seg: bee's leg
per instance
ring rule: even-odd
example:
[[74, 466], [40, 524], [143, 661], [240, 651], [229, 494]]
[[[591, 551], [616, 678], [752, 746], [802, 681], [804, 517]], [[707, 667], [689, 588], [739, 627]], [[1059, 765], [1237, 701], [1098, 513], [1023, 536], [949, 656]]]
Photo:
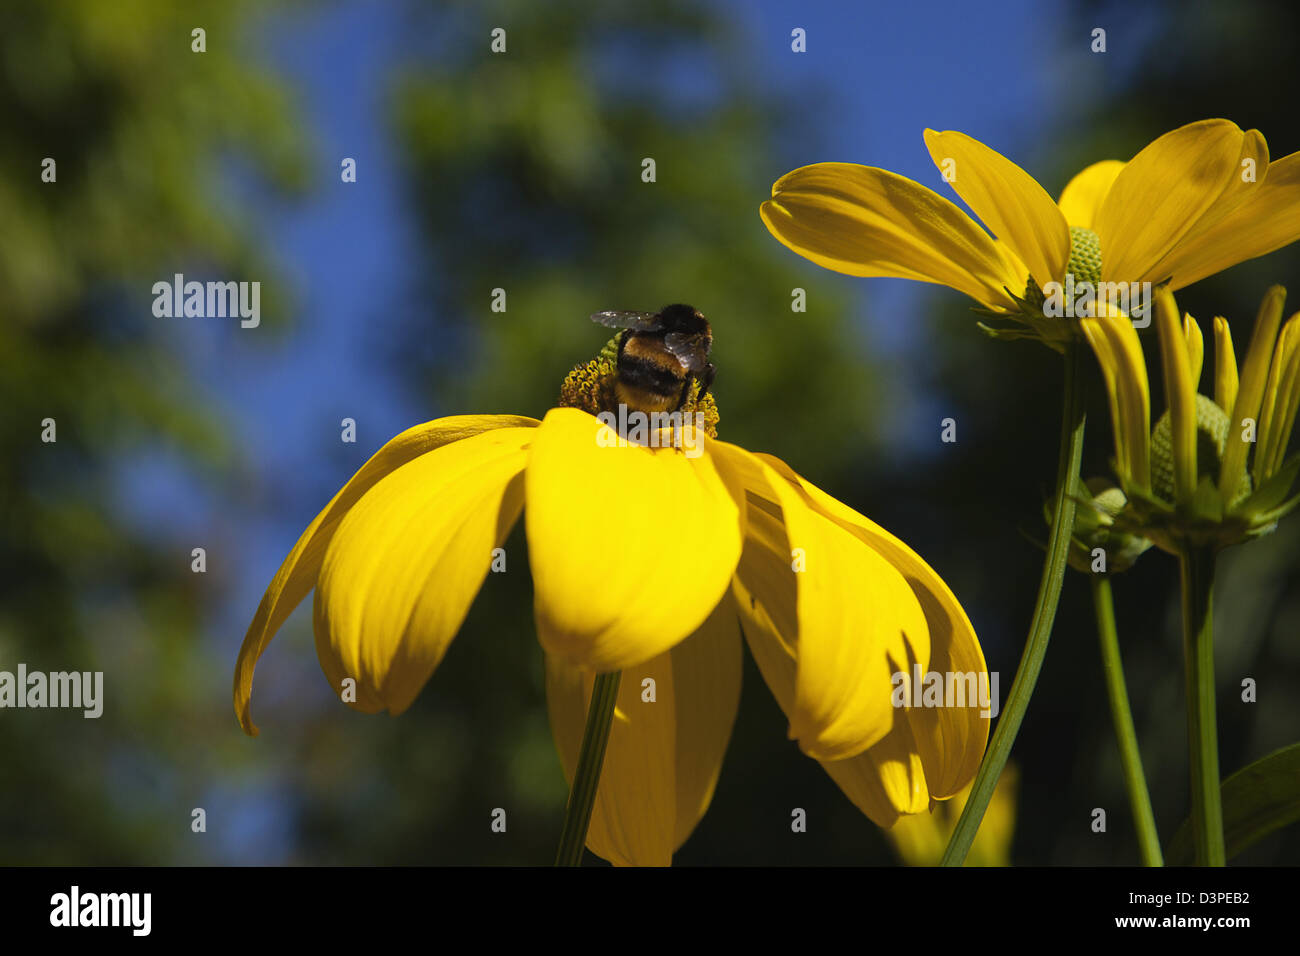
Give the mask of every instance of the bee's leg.
[[692, 388], [692, 384], [696, 377], [693, 373], [688, 373], [684, 379], [682, 388], [678, 402], [674, 409], [675, 412], [680, 411], [684, 406], [689, 398]]
[[715, 366], [711, 363], [707, 363], [702, 371], [700, 377], [701, 386], [697, 402], [702, 400], [708, 392], [714, 380], [716, 371]]

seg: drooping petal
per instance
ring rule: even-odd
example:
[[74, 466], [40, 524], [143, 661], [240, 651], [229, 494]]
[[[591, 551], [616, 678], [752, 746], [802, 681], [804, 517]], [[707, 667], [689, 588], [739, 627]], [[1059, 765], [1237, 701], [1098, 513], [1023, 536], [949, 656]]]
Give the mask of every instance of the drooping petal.
[[332, 687], [341, 694], [349, 677], [354, 681], [355, 701], [342, 698], [356, 709], [371, 713], [386, 709], [396, 716], [410, 705], [437, 666], [460, 627], [489, 569], [493, 548], [501, 547], [523, 508], [523, 471], [536, 428], [498, 429], [439, 448], [390, 473], [374, 485], [342, 519], [325, 554], [314, 601], [314, 627], [319, 661]]
[[[936, 804], [930, 812], [904, 817], [885, 833], [906, 866], [938, 866], [969, 796], [969, 786], [948, 802]], [[998, 782], [984, 818], [964, 863], [966, 867], [1009, 866], [1012, 838], [1014, 829], [1018, 768], [1012, 763], [1007, 765]]]
[[702, 439], [695, 456], [678, 449], [629, 445], [595, 418], [577, 409], [563, 408], [550, 410], [534, 438], [526, 473], [526, 521], [539, 638], [547, 651], [596, 672], [620, 670], [658, 656], [703, 624], [727, 590], [741, 550], [740, 512], [714, 467], [707, 440]]
[[1082, 329], [1098, 360], [1107, 387], [1116, 445], [1118, 469], [1123, 477], [1144, 489], [1150, 486], [1150, 394], [1145, 362], [1137, 333], [1129, 319], [1119, 313], [1081, 319]]
[[1079, 173], [1070, 181], [1062, 192], [1058, 204], [1070, 227], [1093, 229], [1099, 211], [1108, 191], [1125, 164], [1117, 160], [1106, 160], [1092, 164]]
[[783, 518], [795, 558], [804, 562], [799, 581], [800, 630], [797, 659], [795, 711], [790, 730], [810, 755], [824, 760], [851, 757], [877, 742], [894, 726], [896, 716], [889, 693], [897, 666], [907, 660], [908, 644], [918, 645], [928, 659], [928, 630], [920, 605], [904, 579], [877, 551], [864, 547], [851, 533], [808, 508], [793, 491], [777, 487]]
[[[667, 701], [673, 700], [673, 671], [668, 652], [641, 663], [622, 675], [586, 842], [588, 849], [617, 866], [670, 866], [674, 844], [676, 795], [675, 764], [675, 707], [642, 702], [640, 681], [650, 679]], [[546, 657], [547, 697], [552, 729], [568, 783], [572, 785], [593, 685], [593, 675], [547, 652]]]
[[[734, 602], [728, 593], [699, 630], [666, 653], [624, 671], [587, 839], [589, 850], [617, 865], [669, 865], [673, 853], [684, 843], [709, 807], [738, 709], [741, 674], [740, 634]], [[592, 674], [547, 653], [546, 658], [548, 712], [566, 778], [570, 785], [578, 759], [593, 682]]]
[[1102, 372], [1103, 381], [1106, 386], [1114, 436], [1116, 441], [1116, 470], [1126, 479], [1131, 473], [1131, 464], [1125, 432], [1124, 407], [1120, 398], [1115, 356], [1108, 337], [1097, 319], [1089, 317], [1081, 320], [1081, 330], [1092, 349]]
[[933, 160], [941, 170], [952, 159], [953, 187], [980, 220], [1024, 262], [1040, 287], [1063, 277], [1070, 250], [1070, 234], [1065, 218], [1057, 205], [1033, 177], [1005, 157], [964, 133], [953, 131], [937, 132], [927, 129], [924, 138]]
[[[795, 694], [788, 710], [791, 736], [810, 757], [831, 760], [854, 756], [881, 740], [897, 720], [892, 701], [892, 674], [910, 660], [930, 661], [929, 633], [921, 606], [902, 574], [880, 554], [853, 533], [814, 510], [786, 480], [761, 459], [734, 445], [716, 442], [713, 450], [728, 481], [746, 485], [746, 548], [736, 573], [746, 593], [740, 600], [743, 619], [757, 617], [759, 603], [776, 605], [769, 611], [795, 630], [775, 636], [746, 632], [751, 644], [776, 639], [796, 660]], [[784, 604], [793, 592], [793, 622]]]
[[1300, 153], [1294, 153], [1274, 162], [1260, 165], [1258, 179], [1243, 182], [1240, 169], [1231, 181], [1228, 195], [1238, 201], [1229, 203], [1222, 201], [1189, 232], [1152, 271], [1152, 278], [1157, 281], [1170, 277], [1170, 289], [1177, 290], [1241, 262], [1267, 254], [1300, 239]]
[[842, 163], [822, 163], [796, 169], [773, 184], [772, 199], [762, 204], [759, 214], [774, 236], [794, 252], [824, 267], [854, 276], [890, 276], [941, 284], [959, 290], [992, 309], [1016, 309], [1005, 289], [1022, 294], [1027, 272], [1014, 270], [986, 232], [950, 201], [905, 177], [878, 168]]
[[274, 635], [296, 607], [315, 585], [326, 550], [343, 516], [378, 481], [399, 467], [432, 450], [493, 429], [535, 427], [539, 422], [524, 416], [450, 416], [415, 426], [394, 437], [367, 461], [308, 526], [280, 567], [264, 595], [245, 637], [238, 656], [233, 687], [234, 705], [241, 726], [250, 736], [258, 733], [250, 714], [251, 686], [256, 663]]
[[822, 767], [851, 801], [870, 819], [880, 827], [890, 827], [903, 815], [922, 813], [930, 808], [929, 782], [909, 721], [899, 720], [881, 741], [857, 756], [843, 760], [821, 762]]
[[[779, 517], [756, 504], [754, 542], [746, 548], [733, 588], [748, 644], [766, 683], [787, 717], [795, 712], [797, 663], [791, 636], [798, 627], [794, 581], [787, 588], [778, 583], [783, 576], [794, 579], [783, 556], [784, 545], [774, 544], [785, 537]], [[898, 719], [882, 739], [858, 755], [843, 760], [818, 761], [845, 794], [871, 820], [881, 826], [891, 826], [901, 813], [916, 813], [928, 806], [929, 796], [923, 761], [914, 742], [909, 721]]]
[[[946, 675], [986, 675], [985, 657], [971, 622], [952, 591], [937, 573], [901, 540], [798, 475], [786, 463], [770, 455], [757, 456], [793, 485], [810, 507], [851, 532], [890, 563], [906, 581], [921, 606], [929, 633], [929, 663], [915, 656], [918, 647], [912, 646], [912, 660], [900, 664], [920, 663], [923, 669]], [[969, 700], [967, 706], [906, 708], [912, 740], [922, 760], [931, 797], [946, 800], [973, 779], [987, 744], [990, 722], [984, 703]]]
[[1242, 150], [1245, 134], [1234, 124], [1224, 119], [1198, 121], [1166, 133], [1139, 152], [1116, 176], [1096, 218], [1095, 229], [1101, 241], [1104, 281], [1161, 281], [1169, 276], [1155, 274], [1155, 266], [1218, 200], [1238, 172], [1237, 162]]
[[674, 848], [679, 848], [690, 835], [710, 805], [739, 707], [742, 669], [741, 632], [733, 595], [728, 591], [700, 630], [670, 650], [674, 679], [674, 702], [676, 713], [676, 787], [677, 795]]

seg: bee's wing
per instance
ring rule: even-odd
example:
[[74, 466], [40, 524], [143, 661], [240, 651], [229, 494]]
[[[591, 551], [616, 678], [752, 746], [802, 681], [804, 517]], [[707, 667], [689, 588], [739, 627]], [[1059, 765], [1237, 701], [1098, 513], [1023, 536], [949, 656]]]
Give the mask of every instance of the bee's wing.
[[676, 357], [689, 372], [699, 372], [706, 366], [708, 357], [705, 337], [698, 334], [689, 334], [677, 332], [672, 332], [665, 335], [664, 342], [668, 351]]
[[592, 321], [608, 327], [641, 331], [658, 331], [662, 329], [662, 319], [658, 313], [613, 310], [594, 313], [590, 317]]

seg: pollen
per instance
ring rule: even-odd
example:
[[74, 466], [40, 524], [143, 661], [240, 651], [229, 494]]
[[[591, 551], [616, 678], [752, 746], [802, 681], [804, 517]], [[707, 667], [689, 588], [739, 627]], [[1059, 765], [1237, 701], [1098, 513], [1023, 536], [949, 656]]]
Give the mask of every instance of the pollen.
[[[618, 401], [615, 391], [617, 372], [615, 360], [603, 351], [599, 357], [577, 366], [567, 375], [561, 386], [558, 406], [578, 408], [594, 416], [604, 412], [618, 413]], [[685, 415], [702, 414], [704, 431], [710, 438], [716, 438], [720, 417], [712, 392], [699, 397], [701, 387], [698, 380], [692, 380], [688, 397], [680, 411]]]
[[593, 416], [616, 407], [614, 388], [616, 369], [612, 360], [602, 357], [577, 366], [567, 375], [562, 384], [558, 403], [559, 407], [575, 407], [587, 412]]

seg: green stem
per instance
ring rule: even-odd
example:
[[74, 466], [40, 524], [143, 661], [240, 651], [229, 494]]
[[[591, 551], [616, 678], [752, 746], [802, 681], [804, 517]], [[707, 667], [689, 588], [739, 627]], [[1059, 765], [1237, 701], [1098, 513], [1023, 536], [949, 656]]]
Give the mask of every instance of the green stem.
[[1189, 548], [1180, 555], [1189, 757], [1192, 795], [1192, 822], [1198, 864], [1204, 866], [1223, 866], [1226, 861], [1222, 814], [1217, 735], [1213, 645], [1212, 592], [1216, 557], [1212, 548]]
[[621, 671], [596, 674], [588, 712], [581, 748], [568, 802], [555, 866], [580, 866], [599, 782], [621, 678]]
[[941, 862], [945, 866], [960, 866], [966, 857], [1010, 753], [1040, 672], [1055, 616], [1065, 572], [1075, 514], [1074, 489], [1079, 471], [1085, 426], [1084, 387], [1082, 372], [1082, 347], [1077, 339], [1066, 343], [1062, 420], [1053, 516], [1048, 548], [1029, 635], [1001, 717], [975, 779], [971, 792]]
[[1162, 867], [1163, 861], [1150, 798], [1144, 774], [1128, 697], [1117, 633], [1110, 577], [1104, 574], [1093, 574], [1091, 578], [1093, 599], [1104, 671], [1115, 733], [1119, 747], [1128, 796], [1135, 823], [1143, 865], [1150, 867]]

